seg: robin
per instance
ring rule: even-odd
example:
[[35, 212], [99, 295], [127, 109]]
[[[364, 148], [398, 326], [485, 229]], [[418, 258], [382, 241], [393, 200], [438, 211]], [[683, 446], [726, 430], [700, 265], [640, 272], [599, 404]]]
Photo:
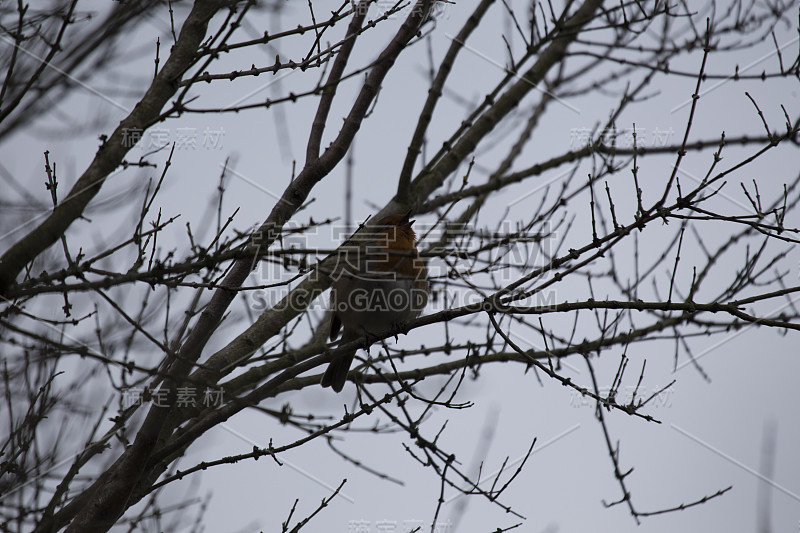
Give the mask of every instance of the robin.
[[[383, 333], [419, 316], [427, 303], [429, 290], [426, 269], [416, 247], [416, 238], [409, 212], [404, 214], [390, 215], [356, 233], [351, 242], [342, 246], [337, 266], [332, 274], [331, 301], [333, 313], [329, 340], [334, 340], [343, 327], [341, 343], [346, 343], [373, 334]], [[345, 383], [356, 349], [330, 362], [321, 380], [321, 385], [340, 393]]]

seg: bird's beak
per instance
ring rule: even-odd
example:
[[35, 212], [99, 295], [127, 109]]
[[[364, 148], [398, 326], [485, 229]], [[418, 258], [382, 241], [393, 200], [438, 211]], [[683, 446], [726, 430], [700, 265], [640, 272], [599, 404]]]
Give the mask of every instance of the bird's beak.
[[411, 217], [412, 210], [408, 210], [404, 215], [399, 225], [401, 226], [410, 227], [416, 221], [414, 220], [410, 220], [410, 215]]

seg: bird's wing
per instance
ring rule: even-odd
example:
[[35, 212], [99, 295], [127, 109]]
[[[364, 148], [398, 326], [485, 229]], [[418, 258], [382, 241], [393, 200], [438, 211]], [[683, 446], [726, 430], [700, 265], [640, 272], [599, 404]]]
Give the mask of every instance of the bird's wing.
[[341, 321], [338, 316], [334, 312], [331, 322], [331, 326], [329, 336], [329, 340], [333, 341], [338, 335], [342, 325]]

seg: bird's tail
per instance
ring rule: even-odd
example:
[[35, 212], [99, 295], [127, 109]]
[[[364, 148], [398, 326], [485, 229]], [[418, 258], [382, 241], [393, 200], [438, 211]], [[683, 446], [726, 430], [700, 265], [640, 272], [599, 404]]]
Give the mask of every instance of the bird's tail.
[[[337, 359], [330, 362], [321, 380], [321, 387], [330, 387], [337, 393], [342, 390], [347, 379], [348, 373], [356, 352], [355, 350], [340, 355]], [[359, 338], [359, 333], [346, 329], [343, 333], [340, 345], [350, 342]]]

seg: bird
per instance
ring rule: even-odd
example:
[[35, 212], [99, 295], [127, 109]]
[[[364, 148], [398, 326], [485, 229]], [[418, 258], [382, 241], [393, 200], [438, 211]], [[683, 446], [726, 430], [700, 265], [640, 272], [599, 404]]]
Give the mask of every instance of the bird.
[[[412, 227], [414, 220], [410, 220], [411, 210], [405, 213], [386, 216], [373, 225], [366, 226], [341, 247], [332, 275], [331, 300], [333, 314], [329, 338], [332, 342], [342, 329], [341, 345], [364, 337], [366, 343], [369, 335], [384, 333], [419, 316], [427, 304], [429, 288], [426, 266], [417, 249], [416, 235]], [[330, 387], [338, 394], [343, 388], [356, 352], [355, 348], [330, 362], [321, 380], [322, 387]]]

